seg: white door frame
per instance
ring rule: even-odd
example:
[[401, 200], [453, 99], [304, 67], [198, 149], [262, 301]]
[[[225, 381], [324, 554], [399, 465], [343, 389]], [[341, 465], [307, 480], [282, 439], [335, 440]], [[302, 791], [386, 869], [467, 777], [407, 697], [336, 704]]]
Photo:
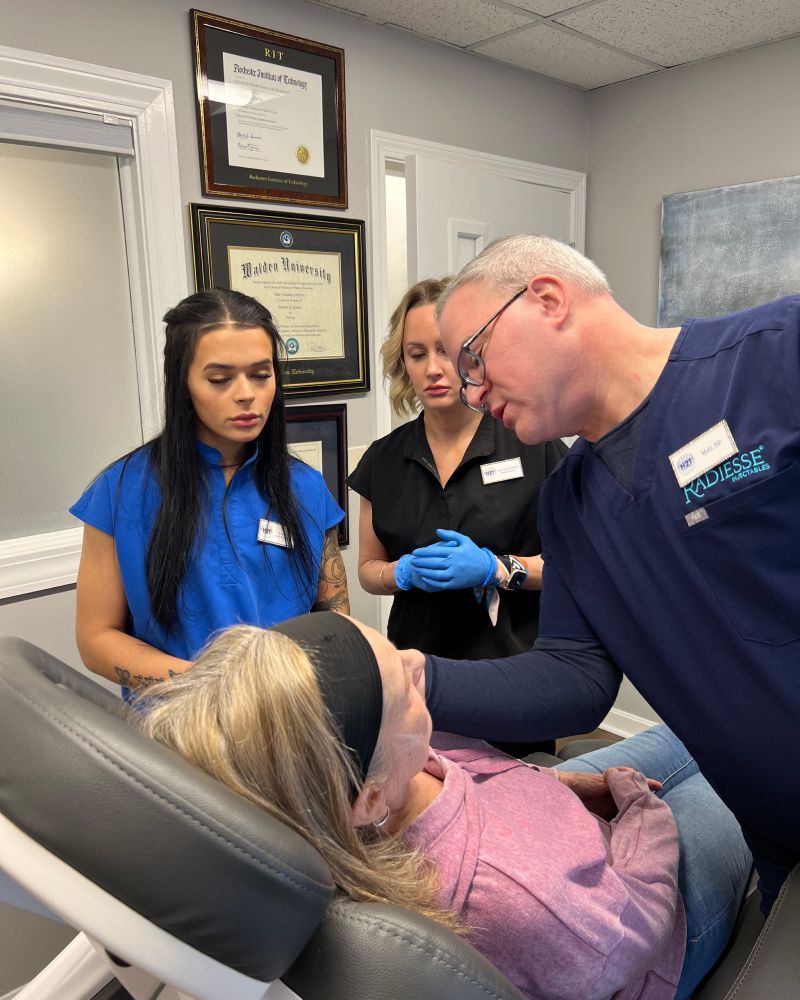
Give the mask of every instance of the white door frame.
[[[170, 81], [37, 53], [0, 46], [0, 97], [43, 107], [94, 113], [129, 123], [133, 132], [135, 157], [120, 161], [121, 193], [125, 222], [139, 390], [145, 439], [153, 435], [161, 425], [160, 361], [163, 349], [162, 315], [188, 291], [172, 87]], [[76, 528], [7, 540], [0, 539], [0, 599], [75, 582], [83, 529]]]
[[[454, 165], [479, 170], [505, 178], [553, 188], [568, 194], [570, 210], [569, 242], [583, 253], [585, 224], [586, 174], [472, 150], [375, 130], [371, 130], [369, 143], [371, 260], [373, 295], [372, 299], [371, 348], [372, 381], [375, 397], [375, 426], [377, 439], [391, 431], [391, 408], [380, 370], [380, 349], [392, 303], [388, 302], [388, 286], [385, 172], [390, 161], [403, 161], [416, 154], [427, 154]], [[386, 622], [392, 598], [381, 598], [381, 620]]]
[[386, 164], [391, 161], [403, 161], [415, 154], [427, 154], [454, 165], [479, 170], [502, 177], [550, 187], [568, 194], [570, 209], [569, 242], [582, 252], [584, 248], [586, 186], [586, 174], [472, 150], [375, 130], [370, 130], [370, 217], [373, 295], [371, 361], [373, 368], [373, 385], [375, 389], [376, 436], [381, 437], [391, 431], [391, 411], [388, 394], [384, 391], [379, 361], [379, 353], [392, 303], [388, 302], [387, 244], [385, 178]]

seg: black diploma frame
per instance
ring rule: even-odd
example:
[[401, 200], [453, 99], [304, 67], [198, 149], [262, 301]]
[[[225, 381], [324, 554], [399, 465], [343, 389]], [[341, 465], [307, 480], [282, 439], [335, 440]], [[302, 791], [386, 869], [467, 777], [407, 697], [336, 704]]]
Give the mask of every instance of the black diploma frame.
[[192, 203], [190, 207], [196, 288], [200, 290], [216, 287], [231, 288], [259, 299], [273, 314], [287, 350], [284, 386], [286, 396], [331, 395], [369, 390], [368, 340], [365, 277], [364, 223], [360, 220], [265, 212]]
[[347, 188], [343, 49], [191, 9], [190, 14], [198, 103], [198, 126], [204, 194], [341, 208], [347, 208]]
[[[320, 471], [331, 494], [345, 513], [345, 518], [338, 524], [338, 540], [341, 547], [349, 543], [348, 489], [346, 484], [347, 442], [346, 404], [334, 404], [325, 405], [286, 406], [285, 410], [287, 441], [291, 450], [293, 445], [297, 447], [299, 457]], [[318, 461], [321, 450], [321, 470], [317, 461], [310, 461], [311, 454], [302, 452], [303, 446], [311, 449]]]

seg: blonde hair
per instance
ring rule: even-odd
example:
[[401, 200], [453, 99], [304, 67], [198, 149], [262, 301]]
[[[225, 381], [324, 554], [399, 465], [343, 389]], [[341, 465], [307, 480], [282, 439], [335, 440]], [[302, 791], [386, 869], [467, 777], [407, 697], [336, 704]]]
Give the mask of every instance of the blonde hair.
[[437, 302], [436, 317], [440, 317], [451, 295], [460, 287], [469, 283], [483, 283], [500, 292], [509, 294], [526, 286], [535, 274], [550, 274], [569, 281], [590, 294], [611, 293], [604, 273], [588, 258], [571, 246], [549, 237], [526, 234], [519, 234], [499, 238], [493, 241], [476, 257], [469, 261], [448, 286]]
[[388, 327], [388, 332], [381, 348], [381, 354], [384, 379], [388, 382], [390, 400], [393, 410], [400, 417], [413, 415], [420, 406], [407, 374], [403, 358], [403, 334], [407, 313], [415, 308], [437, 303], [453, 278], [447, 276], [438, 279], [432, 278], [421, 280], [408, 289], [391, 315]]
[[[189, 671], [147, 689], [137, 700], [132, 720], [143, 732], [174, 750], [224, 784], [305, 837], [324, 858], [339, 889], [354, 900], [391, 903], [409, 908], [458, 930], [457, 919], [435, 902], [438, 887], [434, 866], [395, 836], [380, 835], [372, 826], [353, 828], [351, 810], [352, 787], [361, 785], [350, 756], [336, 736], [334, 723], [324, 704], [310, 656], [283, 634], [247, 626], [237, 626], [222, 633], [206, 648]], [[380, 739], [366, 780], [377, 780], [385, 768]], [[384, 702], [384, 719], [397, 708]]]

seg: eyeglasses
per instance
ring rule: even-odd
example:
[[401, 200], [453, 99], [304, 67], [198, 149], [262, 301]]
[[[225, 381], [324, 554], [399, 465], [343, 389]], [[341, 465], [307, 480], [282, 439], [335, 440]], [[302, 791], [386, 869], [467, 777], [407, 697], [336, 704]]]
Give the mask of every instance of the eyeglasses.
[[[467, 400], [467, 390], [469, 386], [479, 387], [485, 383], [486, 377], [485, 362], [482, 355], [472, 350], [471, 346], [504, 311], [523, 295], [527, 288], [526, 286], [517, 292], [497, 310], [481, 328], [467, 339], [460, 348], [457, 360], [457, 371], [461, 380], [460, 395], [461, 402], [467, 407], [475, 412], [482, 413], [486, 412], [485, 404], [473, 405]], [[482, 352], [486, 345], [481, 345]]]

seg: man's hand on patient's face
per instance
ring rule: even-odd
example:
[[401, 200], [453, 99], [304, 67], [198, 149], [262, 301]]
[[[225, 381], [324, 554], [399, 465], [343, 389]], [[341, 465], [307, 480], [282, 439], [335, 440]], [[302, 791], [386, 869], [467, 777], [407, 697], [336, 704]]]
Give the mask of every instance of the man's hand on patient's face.
[[[556, 771], [558, 778], [580, 798], [587, 810], [600, 817], [609, 820], [616, 816], [618, 809], [608, 785], [607, 777], [608, 771], [634, 771], [629, 767], [616, 767], [608, 769], [601, 774], [574, 772], [560, 770]], [[655, 779], [647, 779], [647, 784], [651, 791], [659, 791], [663, 784]]]

